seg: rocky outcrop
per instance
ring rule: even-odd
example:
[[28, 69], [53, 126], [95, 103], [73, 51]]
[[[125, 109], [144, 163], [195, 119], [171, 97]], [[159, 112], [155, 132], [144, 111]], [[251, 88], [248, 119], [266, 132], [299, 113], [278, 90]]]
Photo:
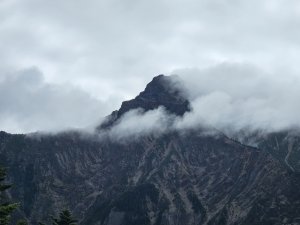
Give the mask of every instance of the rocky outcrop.
[[147, 85], [144, 91], [140, 93], [137, 97], [131, 100], [123, 102], [119, 110], [115, 111], [109, 116], [107, 117], [106, 121], [99, 126], [98, 129], [102, 129], [107, 128], [111, 126], [127, 112], [133, 109], [141, 108], [145, 111], [152, 110], [162, 106], [170, 113], [178, 116], [182, 116], [185, 112], [190, 111], [190, 104], [188, 100], [184, 96], [183, 89], [183, 85], [180, 81], [176, 76], [169, 76], [159, 75], [154, 77], [152, 81]]

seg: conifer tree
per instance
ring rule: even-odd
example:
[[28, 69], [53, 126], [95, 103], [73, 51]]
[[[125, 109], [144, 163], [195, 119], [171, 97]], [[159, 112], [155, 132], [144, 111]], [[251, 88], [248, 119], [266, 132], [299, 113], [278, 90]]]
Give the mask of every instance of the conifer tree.
[[17, 223], [17, 225], [28, 225], [27, 221], [25, 220], [19, 220]]
[[16, 203], [10, 203], [6, 196], [5, 191], [11, 187], [11, 185], [9, 184], [4, 183], [6, 176], [6, 171], [4, 168], [0, 167], [0, 225], [8, 225], [9, 223], [10, 218], [11, 214], [18, 206], [18, 204]]
[[59, 217], [60, 218], [52, 218], [52, 224], [55, 225], [76, 225], [77, 221], [78, 220], [75, 220], [72, 216], [71, 212], [68, 210], [64, 210], [60, 212]]

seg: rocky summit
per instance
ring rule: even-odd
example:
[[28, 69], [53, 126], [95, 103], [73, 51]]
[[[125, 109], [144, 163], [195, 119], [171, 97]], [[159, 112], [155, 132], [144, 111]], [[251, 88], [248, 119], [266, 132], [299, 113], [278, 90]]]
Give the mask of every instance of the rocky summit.
[[[295, 132], [285, 132], [255, 136], [255, 144], [236, 140], [215, 131], [213, 135], [203, 134], [202, 129], [183, 132], [170, 131], [159, 135], [143, 135], [136, 141], [116, 142], [111, 139], [100, 139], [95, 135], [83, 134], [75, 130], [57, 134], [43, 134], [17, 135], [0, 132], [0, 163], [8, 168], [8, 179], [14, 185], [9, 194], [14, 201], [19, 201], [21, 205], [16, 216], [25, 218], [32, 224], [47, 220], [47, 216], [56, 213], [63, 208], [69, 208], [82, 225], [231, 225], [265, 225], [300, 224], [300, 175], [299, 135]], [[119, 110], [112, 113], [97, 129], [96, 133], [111, 126], [127, 112], [141, 107], [145, 112], [163, 106], [170, 113], [176, 116], [181, 116], [191, 109], [188, 101], [173, 82], [174, 78], [161, 75], [154, 78], [135, 99], [124, 102]]]
[[101, 129], [109, 127], [113, 125], [117, 121], [127, 112], [131, 110], [140, 108], [145, 111], [157, 109], [159, 107], [163, 107], [170, 113], [178, 116], [182, 116], [186, 112], [190, 111], [190, 105], [189, 101], [185, 98], [184, 94], [184, 90], [182, 86], [178, 77], [174, 75], [170, 76], [159, 75], [154, 77], [152, 81], [147, 85], [144, 91], [140, 93], [137, 97], [131, 100], [123, 102], [119, 110], [115, 111], [109, 116], [106, 119], [97, 129]]

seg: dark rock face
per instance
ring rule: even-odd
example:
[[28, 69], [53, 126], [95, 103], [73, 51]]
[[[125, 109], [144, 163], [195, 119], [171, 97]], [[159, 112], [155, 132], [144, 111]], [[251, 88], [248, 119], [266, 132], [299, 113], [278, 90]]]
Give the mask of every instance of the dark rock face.
[[147, 85], [144, 91], [140, 93], [137, 97], [131, 100], [123, 102], [119, 110], [112, 113], [103, 124], [100, 125], [98, 129], [105, 128], [110, 126], [127, 112], [133, 109], [141, 108], [146, 111], [156, 109], [161, 106], [165, 107], [168, 112], [174, 114], [178, 116], [182, 116], [185, 112], [190, 111], [190, 105], [188, 99], [184, 98], [183, 94], [176, 77], [170, 76], [159, 75], [154, 77], [152, 81]]
[[174, 113], [175, 115], [182, 116], [185, 112], [189, 111], [189, 102], [181, 95], [180, 90], [176, 89], [176, 87], [171, 87], [172, 83], [172, 77], [168, 77], [163, 75], [158, 76], [153, 78], [153, 80], [147, 85], [145, 90], [138, 95], [135, 99], [123, 102], [121, 107], [118, 113], [118, 117], [122, 116], [125, 113], [132, 109], [138, 108], [142, 108], [146, 111], [158, 108], [160, 106], [164, 106], [170, 113]]
[[[300, 224], [300, 178], [296, 170], [291, 170], [282, 159], [290, 152], [288, 158], [289, 164], [296, 168], [298, 161], [293, 161], [294, 156], [298, 156], [297, 134], [293, 138], [293, 145], [284, 134], [275, 140], [275, 136], [265, 137], [258, 142], [257, 148], [249, 147], [220, 134], [212, 136], [203, 135], [201, 131], [194, 130], [183, 134], [172, 132], [166, 133], [158, 137], [149, 135], [138, 140], [120, 143], [107, 139], [100, 140], [74, 132], [52, 135], [37, 135], [30, 137], [23, 135], [13, 135], [0, 132], [0, 162], [8, 167], [10, 181], [15, 184], [11, 191], [12, 198], [21, 202], [21, 214], [34, 224], [41, 220], [45, 221], [47, 216], [56, 213], [59, 209], [69, 207], [83, 225], [203, 225], [225, 225]], [[123, 103], [121, 109], [113, 114], [116, 120], [124, 113], [133, 108], [140, 107], [146, 110], [153, 109], [162, 104], [171, 112], [179, 116], [189, 109], [188, 102], [178, 94], [170, 94], [161, 83], [153, 85], [159, 77], [154, 79], [140, 95], [130, 103]]]
[[239, 134], [240, 137], [236, 137], [234, 138], [245, 144], [254, 146], [267, 152], [279, 161], [289, 170], [294, 173], [300, 173], [300, 133], [299, 129], [289, 129], [291, 130], [286, 130], [274, 132], [265, 133], [261, 131], [253, 132]]

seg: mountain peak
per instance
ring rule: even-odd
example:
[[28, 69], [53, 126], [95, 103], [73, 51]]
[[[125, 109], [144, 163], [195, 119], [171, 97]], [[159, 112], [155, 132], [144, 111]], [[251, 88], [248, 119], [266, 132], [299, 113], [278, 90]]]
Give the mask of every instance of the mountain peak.
[[172, 94], [172, 92], [177, 91], [178, 93], [176, 94], [180, 94], [180, 91], [178, 87], [175, 88], [174, 84], [177, 80], [177, 77], [174, 75], [170, 76], [166, 76], [162, 74], [159, 75], [154, 77], [150, 83], [148, 83], [144, 91], [140, 93], [137, 97], [150, 94], [150, 96], [152, 95], [159, 96], [157, 95], [168, 94]]
[[129, 111], [134, 109], [141, 108], [146, 111], [155, 109], [161, 106], [165, 107], [166, 111], [170, 113], [178, 116], [182, 116], [185, 112], [190, 111], [190, 104], [188, 100], [184, 97], [180, 82], [177, 76], [166, 76], [162, 74], [154, 77], [151, 82], [147, 84], [145, 90], [140, 93], [134, 99], [123, 102], [119, 110], [113, 112], [109, 117], [104, 123], [100, 125], [100, 128], [108, 127], [120, 118], [124, 114]]

